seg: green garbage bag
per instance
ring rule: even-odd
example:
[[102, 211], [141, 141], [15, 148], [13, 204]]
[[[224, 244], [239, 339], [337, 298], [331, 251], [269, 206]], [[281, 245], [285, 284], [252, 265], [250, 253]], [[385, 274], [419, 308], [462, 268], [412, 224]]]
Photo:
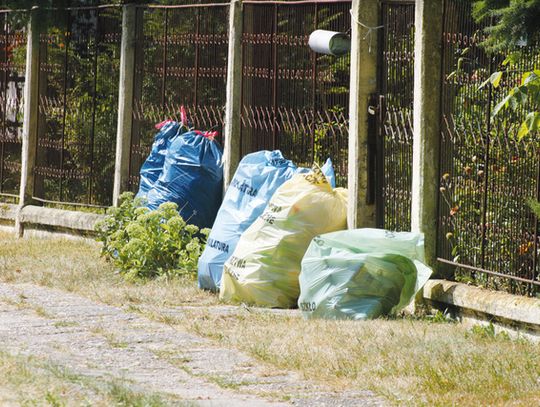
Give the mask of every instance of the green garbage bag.
[[311, 172], [295, 175], [279, 187], [273, 195], [261, 216], [242, 234], [232, 255], [225, 263], [220, 289], [220, 299], [235, 302], [242, 302], [263, 307], [286, 308], [295, 307], [300, 290], [298, 280], [302, 258], [313, 237], [323, 233], [345, 229], [347, 209], [346, 202], [347, 191], [342, 188], [333, 189], [319, 168], [315, 167]]
[[298, 305], [306, 318], [348, 319], [363, 320], [396, 313], [408, 305], [430, 277], [432, 270], [424, 264], [424, 243], [422, 234], [406, 232], [391, 232], [380, 229], [358, 229], [325, 234], [314, 238], [303, 257], [299, 281], [301, 290]]

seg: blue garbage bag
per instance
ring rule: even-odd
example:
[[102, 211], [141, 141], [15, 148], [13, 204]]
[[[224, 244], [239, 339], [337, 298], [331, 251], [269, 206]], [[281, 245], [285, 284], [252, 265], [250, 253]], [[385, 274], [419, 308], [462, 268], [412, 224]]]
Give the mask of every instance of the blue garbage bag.
[[213, 223], [221, 203], [222, 194], [223, 164], [222, 150], [216, 142], [194, 131], [189, 131], [173, 139], [166, 154], [162, 173], [147, 194], [147, 206], [151, 209], [157, 209], [163, 202], [173, 202], [177, 204], [181, 215], [187, 223], [193, 224], [201, 228], [210, 227]]
[[151, 151], [149, 155], [140, 170], [140, 177], [139, 190], [137, 194], [137, 198], [145, 198], [149, 190], [150, 190], [161, 174], [168, 148], [172, 140], [178, 133], [183, 128], [180, 123], [174, 121], [170, 121], [165, 124], [155, 136]]
[[[240, 162], [230, 185], [227, 190], [210, 234], [205, 248], [198, 262], [198, 282], [200, 288], [215, 291], [219, 290], [224, 264], [233, 253], [242, 233], [262, 214], [274, 192], [286, 181], [290, 179], [294, 174], [306, 171], [302, 168], [297, 168], [293, 162], [284, 158], [280, 150], [270, 151], [265, 150], [246, 155]], [[331, 161], [327, 162], [325, 176], [330, 174]]]
[[333, 166], [333, 164], [330, 158], [328, 158], [324, 165], [320, 168], [325, 175], [329, 181], [330, 184], [332, 188], [336, 188], [336, 184], [335, 173]]

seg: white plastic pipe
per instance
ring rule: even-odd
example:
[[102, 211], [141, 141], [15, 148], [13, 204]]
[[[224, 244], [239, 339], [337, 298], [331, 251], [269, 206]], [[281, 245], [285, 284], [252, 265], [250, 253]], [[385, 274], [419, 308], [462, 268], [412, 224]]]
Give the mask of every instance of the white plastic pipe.
[[323, 30], [316, 30], [311, 33], [308, 44], [313, 51], [319, 53], [337, 56], [350, 52], [350, 38], [345, 33]]

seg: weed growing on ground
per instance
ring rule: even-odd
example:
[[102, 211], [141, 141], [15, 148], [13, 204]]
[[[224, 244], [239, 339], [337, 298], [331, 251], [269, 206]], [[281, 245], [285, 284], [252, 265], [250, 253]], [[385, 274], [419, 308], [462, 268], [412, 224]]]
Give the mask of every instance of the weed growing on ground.
[[365, 321], [306, 320], [291, 316], [255, 312], [226, 316], [207, 312], [203, 309], [191, 309], [184, 318], [177, 319], [176, 323], [187, 329], [226, 345], [245, 351], [261, 361], [280, 368], [299, 371], [306, 379], [319, 381], [332, 386], [337, 390], [367, 388], [383, 395], [395, 404], [444, 406], [449, 405], [501, 405], [511, 401], [517, 405], [540, 404], [540, 389], [537, 382], [540, 377], [540, 350], [537, 345], [521, 341], [513, 341], [500, 334], [477, 335], [458, 323], [451, 323], [442, 315], [431, 320], [398, 319]]
[[[161, 407], [169, 404], [163, 396], [155, 394], [141, 394], [130, 389], [127, 384], [117, 381], [108, 382], [92, 377], [76, 374], [65, 368], [33, 357], [16, 356], [0, 351], [0, 401], [0, 405], [72, 406], [83, 405], [103, 407], [112, 405], [121, 406]], [[184, 404], [176, 402], [175, 405], [188, 406], [193, 405], [188, 403]]]
[[0, 281], [15, 283], [32, 283], [38, 285], [57, 288], [65, 291], [78, 293], [98, 301], [113, 305], [130, 305], [134, 307], [142, 304], [159, 307], [184, 305], [203, 306], [218, 303], [218, 298], [206, 291], [198, 290], [193, 278], [178, 276], [149, 280], [126, 281], [119, 273], [115, 273], [114, 265], [100, 256], [100, 246], [96, 242], [56, 239], [16, 239], [11, 235], [0, 232]]
[[430, 322], [435, 323], [455, 323], [458, 321], [457, 320], [453, 318], [446, 308], [444, 311], [436, 310], [435, 313], [426, 316], [425, 319]]
[[473, 326], [471, 330], [472, 335], [486, 339], [490, 339], [505, 340], [507, 341], [511, 339], [507, 332], [504, 331], [496, 332], [495, 327], [491, 321], [488, 325], [482, 325], [478, 324]]

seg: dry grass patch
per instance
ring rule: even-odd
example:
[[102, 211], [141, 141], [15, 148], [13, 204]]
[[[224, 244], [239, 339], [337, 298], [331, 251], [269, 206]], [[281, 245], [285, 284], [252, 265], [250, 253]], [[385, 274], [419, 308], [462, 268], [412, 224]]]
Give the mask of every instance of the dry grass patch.
[[183, 278], [154, 280], [144, 283], [128, 283], [113, 269], [112, 265], [101, 258], [98, 244], [86, 241], [55, 239], [14, 239], [11, 235], [0, 232], [0, 281], [16, 283], [31, 283], [77, 293], [111, 305], [140, 304], [160, 306], [192, 305], [199, 306], [217, 304], [216, 296], [197, 289], [194, 280]]
[[299, 318], [253, 312], [242, 315], [221, 316], [195, 309], [186, 317], [176, 322], [200, 334], [245, 351], [265, 362], [281, 368], [299, 371], [304, 377], [329, 384], [336, 389], [368, 388], [397, 404], [446, 406], [451, 405], [540, 405], [540, 346], [523, 341], [512, 341], [503, 336], [493, 336], [474, 333], [457, 324], [401, 319], [358, 322], [350, 321], [305, 321]]
[[0, 351], [0, 399], [0, 405], [51, 406], [122, 406], [158, 407], [168, 405], [169, 402], [159, 395], [151, 394], [142, 394], [134, 391], [124, 384], [119, 382], [101, 382], [96, 379], [75, 374], [63, 368], [35, 358], [20, 356], [13, 356]]
[[[198, 290], [194, 280], [158, 280], [142, 284], [127, 283], [100, 257], [97, 245], [82, 242], [51, 240], [16, 240], [0, 234], [0, 281], [29, 282], [75, 292], [106, 303], [118, 305], [128, 304], [130, 309], [166, 323], [190, 330], [231, 347], [238, 348], [275, 367], [298, 371], [307, 379], [323, 382], [336, 389], [370, 389], [399, 405], [471, 406], [484, 405], [540, 405], [540, 345], [493, 335], [481, 328], [472, 332], [457, 324], [400, 319], [361, 322], [345, 321], [307, 321], [284, 314], [271, 314], [246, 310], [228, 314], [209, 312], [207, 307], [189, 307], [182, 309], [182, 317], [171, 316], [171, 307], [179, 305], [218, 305], [217, 296]], [[150, 305], [151, 311], [146, 311], [144, 305]]]

